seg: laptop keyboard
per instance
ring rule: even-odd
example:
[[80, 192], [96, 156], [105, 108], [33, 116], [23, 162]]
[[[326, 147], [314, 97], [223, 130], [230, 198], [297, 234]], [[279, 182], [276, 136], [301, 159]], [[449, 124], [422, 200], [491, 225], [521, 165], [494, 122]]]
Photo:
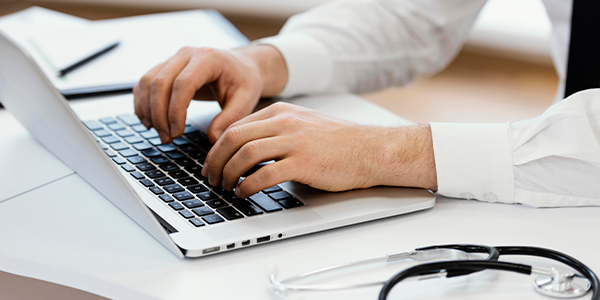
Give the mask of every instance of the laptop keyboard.
[[162, 144], [155, 129], [147, 130], [135, 115], [120, 115], [115, 118], [110, 117], [82, 122], [96, 138], [99, 144], [114, 163], [127, 172], [163, 203], [171, 208], [174, 213], [187, 220], [191, 226], [199, 227], [238, 220], [268, 213], [272, 213], [303, 206], [302, 202], [278, 185], [266, 189], [246, 199], [237, 198], [233, 191], [226, 191], [219, 187], [213, 186], [201, 175], [202, 165], [211, 146], [205, 134], [187, 123], [182, 137], [176, 139], [169, 145]]

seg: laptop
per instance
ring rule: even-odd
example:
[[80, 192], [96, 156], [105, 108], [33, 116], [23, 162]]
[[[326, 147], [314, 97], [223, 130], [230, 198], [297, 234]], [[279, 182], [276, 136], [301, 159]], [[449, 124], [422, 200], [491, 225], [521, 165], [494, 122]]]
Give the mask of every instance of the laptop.
[[413, 212], [434, 207], [436, 197], [428, 190], [407, 188], [379, 187], [335, 193], [320, 191], [298, 183], [286, 182], [264, 190], [246, 199], [237, 198], [234, 193], [209, 184], [200, 174], [201, 167], [211, 146], [203, 132], [188, 123], [182, 137], [167, 145], [161, 144], [155, 130], [147, 130], [133, 114], [109, 116], [95, 120], [79, 120], [64, 98], [52, 85], [29, 55], [6, 36], [0, 33], [0, 99], [9, 112], [44, 146], [163, 245], [180, 258], [206, 256], [268, 243], [312, 233]]

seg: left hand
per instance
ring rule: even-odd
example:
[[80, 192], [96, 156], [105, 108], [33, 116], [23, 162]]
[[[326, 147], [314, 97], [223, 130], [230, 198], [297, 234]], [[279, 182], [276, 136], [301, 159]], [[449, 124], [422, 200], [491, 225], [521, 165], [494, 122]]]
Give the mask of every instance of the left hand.
[[[285, 103], [276, 103], [268, 107], [232, 124], [227, 129], [208, 154], [201, 174], [208, 178], [211, 185], [221, 185], [227, 190], [235, 189], [238, 197], [248, 197], [262, 190], [282, 182], [293, 181], [303, 183], [315, 188], [330, 191], [341, 191], [383, 185], [422, 187], [436, 189], [435, 168], [429, 126], [386, 127], [361, 125], [322, 114], [312, 110]], [[276, 162], [263, 167], [243, 180], [238, 187], [238, 179], [256, 164], [274, 159]]]

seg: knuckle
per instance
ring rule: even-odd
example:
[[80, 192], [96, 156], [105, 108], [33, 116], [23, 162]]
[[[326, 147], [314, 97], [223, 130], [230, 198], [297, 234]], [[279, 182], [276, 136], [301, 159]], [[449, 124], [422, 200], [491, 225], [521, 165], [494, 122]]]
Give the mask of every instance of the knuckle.
[[149, 86], [152, 81], [153, 77], [148, 74], [142, 76], [138, 84], [140, 85], [140, 88], [145, 88]]
[[263, 180], [266, 182], [272, 182], [276, 180], [277, 176], [277, 174], [274, 167], [271, 165], [261, 168], [262, 172], [263, 170], [262, 174]]
[[239, 127], [234, 127], [226, 130], [222, 137], [224, 142], [228, 144], [232, 144], [236, 142], [239, 138], [241, 134], [241, 131]]
[[181, 48], [180, 48], [178, 52], [178, 54], [186, 54], [191, 52], [195, 49], [193, 47], [189, 46], [185, 46]]
[[172, 89], [174, 90], [172, 91], [179, 91], [184, 89], [189, 86], [189, 78], [186, 76], [179, 76], [174, 80]]
[[198, 52], [202, 55], [213, 55], [217, 53], [219, 51], [213, 48], [207, 47], [202, 47], [198, 49]]
[[293, 115], [289, 114], [284, 114], [277, 117], [277, 125], [285, 128], [293, 126], [298, 122], [297, 118]]
[[254, 141], [250, 141], [243, 146], [241, 150], [243, 152], [241, 152], [244, 157], [249, 158], [254, 156], [258, 153], [260, 152], [260, 146], [258, 142]]
[[152, 91], [158, 91], [164, 89], [164, 88], [166, 85], [166, 80], [162, 77], [156, 77], [151, 81], [150, 86]]

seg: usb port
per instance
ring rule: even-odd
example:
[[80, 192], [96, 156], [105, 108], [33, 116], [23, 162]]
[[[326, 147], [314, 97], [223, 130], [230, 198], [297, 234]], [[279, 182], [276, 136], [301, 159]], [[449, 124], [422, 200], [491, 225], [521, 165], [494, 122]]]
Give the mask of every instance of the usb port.
[[225, 247], [228, 249], [233, 249], [235, 247], [235, 243], [231, 243], [233, 244], [229, 244]]
[[242, 244], [241, 242], [242, 246], [246, 246], [250, 244], [250, 240], [245, 240], [247, 241], [243, 241]]
[[217, 247], [208, 248], [203, 250], [203, 254], [206, 254], [219, 251], [220, 247], [217, 246]]
[[261, 237], [257, 238], [257, 243], [265, 242], [270, 240], [270, 236], [263, 236], [265, 237]]

